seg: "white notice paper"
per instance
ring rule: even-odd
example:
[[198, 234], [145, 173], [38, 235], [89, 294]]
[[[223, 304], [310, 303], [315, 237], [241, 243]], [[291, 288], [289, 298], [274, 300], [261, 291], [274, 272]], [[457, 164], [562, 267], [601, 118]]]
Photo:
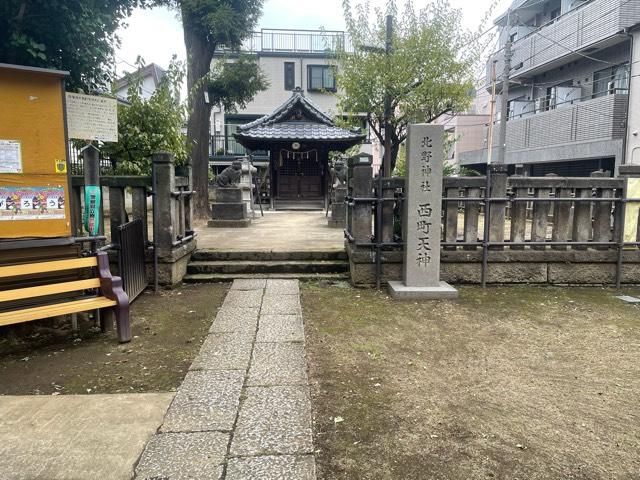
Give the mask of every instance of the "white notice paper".
[[66, 109], [67, 117], [68, 137], [72, 139], [89, 140], [94, 140], [106, 142], [118, 142], [117, 109], [117, 99], [98, 96], [79, 94], [66, 92]]
[[21, 146], [19, 140], [4, 140], [0, 139], [0, 173], [22, 173]]

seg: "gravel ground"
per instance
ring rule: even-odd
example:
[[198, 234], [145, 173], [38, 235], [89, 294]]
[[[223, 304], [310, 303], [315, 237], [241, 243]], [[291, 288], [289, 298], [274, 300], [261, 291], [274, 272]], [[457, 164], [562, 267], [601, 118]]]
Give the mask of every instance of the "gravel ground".
[[[307, 284], [302, 290], [314, 414], [314, 434], [319, 479], [510, 479], [640, 479], [640, 314], [639, 308], [616, 299], [614, 291], [605, 289], [533, 287], [481, 288], [463, 287], [457, 301], [395, 303], [384, 292], [354, 289], [345, 284]], [[639, 295], [638, 290], [625, 292]]]

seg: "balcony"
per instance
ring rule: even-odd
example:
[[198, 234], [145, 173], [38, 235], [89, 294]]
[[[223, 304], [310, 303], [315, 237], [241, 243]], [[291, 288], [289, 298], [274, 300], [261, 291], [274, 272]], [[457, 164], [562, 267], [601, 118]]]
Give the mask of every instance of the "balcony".
[[[569, 11], [531, 33], [515, 41], [513, 45], [512, 78], [534, 75], [561, 65], [580, 57], [574, 51], [585, 53], [592, 53], [592, 49], [599, 49], [614, 45], [624, 40], [623, 36], [615, 36], [624, 29], [640, 23], [640, 2], [627, 0], [593, 0]], [[497, 60], [496, 69], [499, 77], [504, 67], [502, 52], [488, 59], [487, 68], [487, 84], [490, 88], [491, 78], [492, 61]]]
[[[261, 31], [252, 33], [251, 37], [244, 42], [241, 48], [242, 53], [253, 53], [257, 54], [264, 53], [278, 54], [289, 53], [325, 55], [329, 53], [335, 53], [339, 48], [343, 48], [347, 51], [353, 51], [353, 47], [347, 34], [341, 31], [299, 30], [273, 29], [262, 29]], [[224, 48], [217, 53], [226, 53]]]
[[[210, 158], [222, 161], [229, 161], [237, 157], [241, 157], [247, 155], [247, 150], [241, 145], [237, 141], [233, 136], [229, 129], [225, 128], [226, 131], [217, 132], [210, 136], [210, 143], [209, 150]], [[255, 157], [268, 157], [268, 152], [264, 151], [255, 151], [251, 153]], [[237, 125], [233, 125], [235, 128]]]
[[[543, 161], [560, 161], [581, 158], [613, 157], [618, 155], [625, 132], [624, 124], [628, 95], [617, 93], [603, 97], [572, 104], [559, 105], [554, 109], [525, 117], [509, 120], [507, 124], [507, 163], [533, 163]], [[487, 148], [483, 149], [460, 154], [460, 164], [465, 165], [487, 163]], [[498, 146], [497, 126], [494, 130], [494, 148]]]

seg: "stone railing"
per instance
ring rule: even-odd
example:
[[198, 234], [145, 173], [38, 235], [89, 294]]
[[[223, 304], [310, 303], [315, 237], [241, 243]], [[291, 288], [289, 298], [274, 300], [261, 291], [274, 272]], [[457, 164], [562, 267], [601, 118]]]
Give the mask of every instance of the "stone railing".
[[[146, 248], [146, 261], [149, 265], [156, 264], [154, 269], [150, 269], [151, 278], [156, 270], [159, 284], [172, 285], [179, 283], [186, 272], [186, 265], [192, 251], [196, 249], [195, 236], [192, 226], [192, 179], [190, 166], [175, 168], [173, 155], [169, 153], [158, 153], [153, 155], [153, 170], [151, 176], [100, 176], [99, 181], [102, 193], [102, 199], [98, 234], [108, 237], [104, 249], [111, 247], [117, 250], [118, 227], [138, 218], [142, 224], [143, 241]], [[82, 176], [72, 176], [72, 226], [74, 235], [80, 238], [83, 234], [84, 187], [86, 179]]]
[[[640, 238], [637, 217], [635, 238], [623, 241], [624, 211], [629, 200], [625, 193], [625, 177], [611, 178], [598, 171], [588, 178], [506, 176], [506, 169], [494, 165], [487, 190], [487, 177], [447, 177], [443, 181], [442, 238], [441, 271], [442, 279], [450, 283], [527, 283], [578, 284], [640, 283], [640, 252], [636, 246]], [[386, 280], [399, 280], [402, 270], [402, 201], [403, 179], [373, 179], [370, 165], [350, 168], [349, 194], [347, 198], [347, 219], [345, 233], [353, 283], [358, 284], [374, 284], [378, 276]], [[640, 169], [621, 167], [623, 175], [640, 177]]]

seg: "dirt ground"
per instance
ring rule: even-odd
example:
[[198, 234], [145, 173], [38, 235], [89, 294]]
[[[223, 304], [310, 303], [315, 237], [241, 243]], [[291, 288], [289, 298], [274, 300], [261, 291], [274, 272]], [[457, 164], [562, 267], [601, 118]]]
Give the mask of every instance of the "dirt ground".
[[[301, 289], [306, 322], [314, 414], [314, 437], [320, 479], [440, 479], [444, 480], [495, 479], [522, 480], [545, 479], [640, 479], [640, 308], [614, 298], [615, 292], [607, 289], [531, 287], [462, 288], [459, 301], [394, 303], [381, 291], [352, 289], [344, 283], [333, 286], [308, 284]], [[639, 289], [627, 293], [640, 295]]]
[[133, 340], [127, 344], [119, 344], [115, 331], [103, 334], [94, 325], [93, 319], [79, 319], [79, 335], [73, 335], [67, 323], [53, 327], [51, 320], [1, 328], [0, 333], [0, 395], [125, 393], [173, 391], [178, 387], [197, 352], [228, 289], [226, 284], [205, 285], [184, 286], [174, 290], [161, 291], [157, 294], [150, 292], [145, 293], [132, 304], [131, 315]]

